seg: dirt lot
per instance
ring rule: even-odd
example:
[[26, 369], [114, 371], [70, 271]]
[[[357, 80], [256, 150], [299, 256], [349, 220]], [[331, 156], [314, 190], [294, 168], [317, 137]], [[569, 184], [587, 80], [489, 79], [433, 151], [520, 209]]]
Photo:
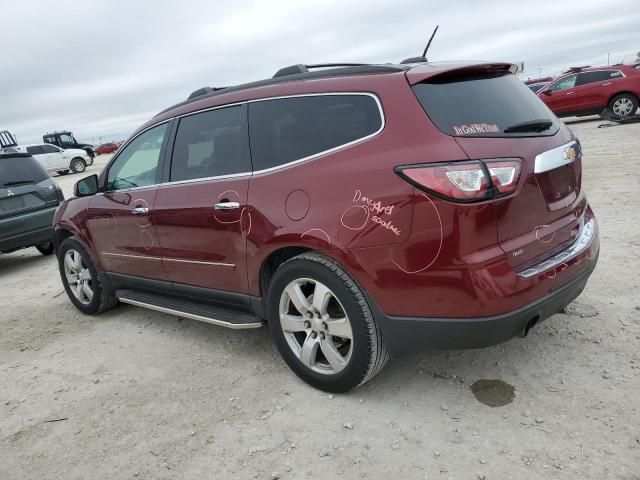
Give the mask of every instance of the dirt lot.
[[[124, 305], [98, 318], [85, 317], [75, 310], [63, 292], [55, 259], [29, 249], [0, 257], [0, 479], [274, 479], [332, 478], [407, 479], [640, 479], [640, 207], [640, 124], [598, 129], [599, 120], [571, 124], [582, 141], [585, 154], [584, 184], [600, 224], [602, 245], [599, 265], [583, 295], [567, 310], [533, 330], [529, 337], [484, 350], [416, 353], [392, 362], [372, 383], [348, 395], [327, 395], [306, 386], [293, 375], [278, 355], [267, 330], [232, 331]], [[492, 409], [476, 400], [470, 386], [479, 379], [500, 379], [516, 388], [513, 403]], [[58, 177], [68, 196], [78, 176]], [[94, 172], [107, 160], [101, 156]]]

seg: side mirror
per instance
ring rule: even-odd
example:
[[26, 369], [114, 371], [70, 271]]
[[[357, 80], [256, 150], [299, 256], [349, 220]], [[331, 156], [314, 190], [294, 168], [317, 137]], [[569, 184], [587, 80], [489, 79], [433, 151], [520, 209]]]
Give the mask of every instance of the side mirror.
[[550, 90], [545, 90], [543, 93], [543, 94], [548, 96], [552, 95], [552, 91]]
[[80, 180], [75, 184], [74, 191], [74, 195], [78, 197], [88, 196], [95, 195], [98, 191], [98, 178], [96, 174], [90, 176]]

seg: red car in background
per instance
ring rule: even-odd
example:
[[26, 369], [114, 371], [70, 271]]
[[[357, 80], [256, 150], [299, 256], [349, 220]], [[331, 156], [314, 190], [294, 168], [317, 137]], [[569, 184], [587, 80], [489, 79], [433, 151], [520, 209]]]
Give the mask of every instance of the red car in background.
[[95, 153], [99, 155], [103, 154], [107, 154], [115, 152], [119, 147], [119, 144], [114, 142], [109, 142], [111, 143], [106, 143], [99, 146], [94, 149]]
[[616, 65], [603, 67], [575, 67], [568, 70], [554, 81], [539, 90], [537, 94], [540, 98], [556, 115], [561, 117], [591, 115], [598, 114], [605, 110], [617, 116], [626, 116], [633, 115], [638, 109], [640, 94], [640, 65], [631, 66], [627, 65]]

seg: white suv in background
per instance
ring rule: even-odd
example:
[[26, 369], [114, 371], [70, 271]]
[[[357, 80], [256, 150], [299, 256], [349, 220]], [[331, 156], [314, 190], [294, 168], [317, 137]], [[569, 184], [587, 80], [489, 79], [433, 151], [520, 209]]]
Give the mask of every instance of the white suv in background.
[[15, 147], [19, 151], [27, 153], [31, 155], [49, 172], [56, 172], [61, 175], [66, 175], [71, 170], [75, 173], [80, 173], [84, 172], [87, 166], [93, 164], [93, 160], [84, 149], [62, 149], [54, 145], [44, 143], [40, 144], [22, 145]]

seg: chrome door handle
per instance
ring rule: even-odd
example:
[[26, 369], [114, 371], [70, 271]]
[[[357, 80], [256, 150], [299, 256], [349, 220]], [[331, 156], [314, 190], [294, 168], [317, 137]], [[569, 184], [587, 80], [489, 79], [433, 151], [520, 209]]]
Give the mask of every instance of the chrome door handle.
[[148, 214], [149, 210], [147, 207], [135, 207], [134, 209], [133, 207], [132, 213], [135, 215], [144, 215]]
[[611, 82], [607, 82], [609, 83], [605, 83], [601, 86], [606, 86], [611, 85]]
[[231, 210], [240, 208], [240, 203], [238, 202], [226, 201], [227, 202], [222, 202], [214, 204], [214, 208], [217, 210]]
[[575, 92], [567, 92], [566, 95], [571, 95], [575, 94]]

